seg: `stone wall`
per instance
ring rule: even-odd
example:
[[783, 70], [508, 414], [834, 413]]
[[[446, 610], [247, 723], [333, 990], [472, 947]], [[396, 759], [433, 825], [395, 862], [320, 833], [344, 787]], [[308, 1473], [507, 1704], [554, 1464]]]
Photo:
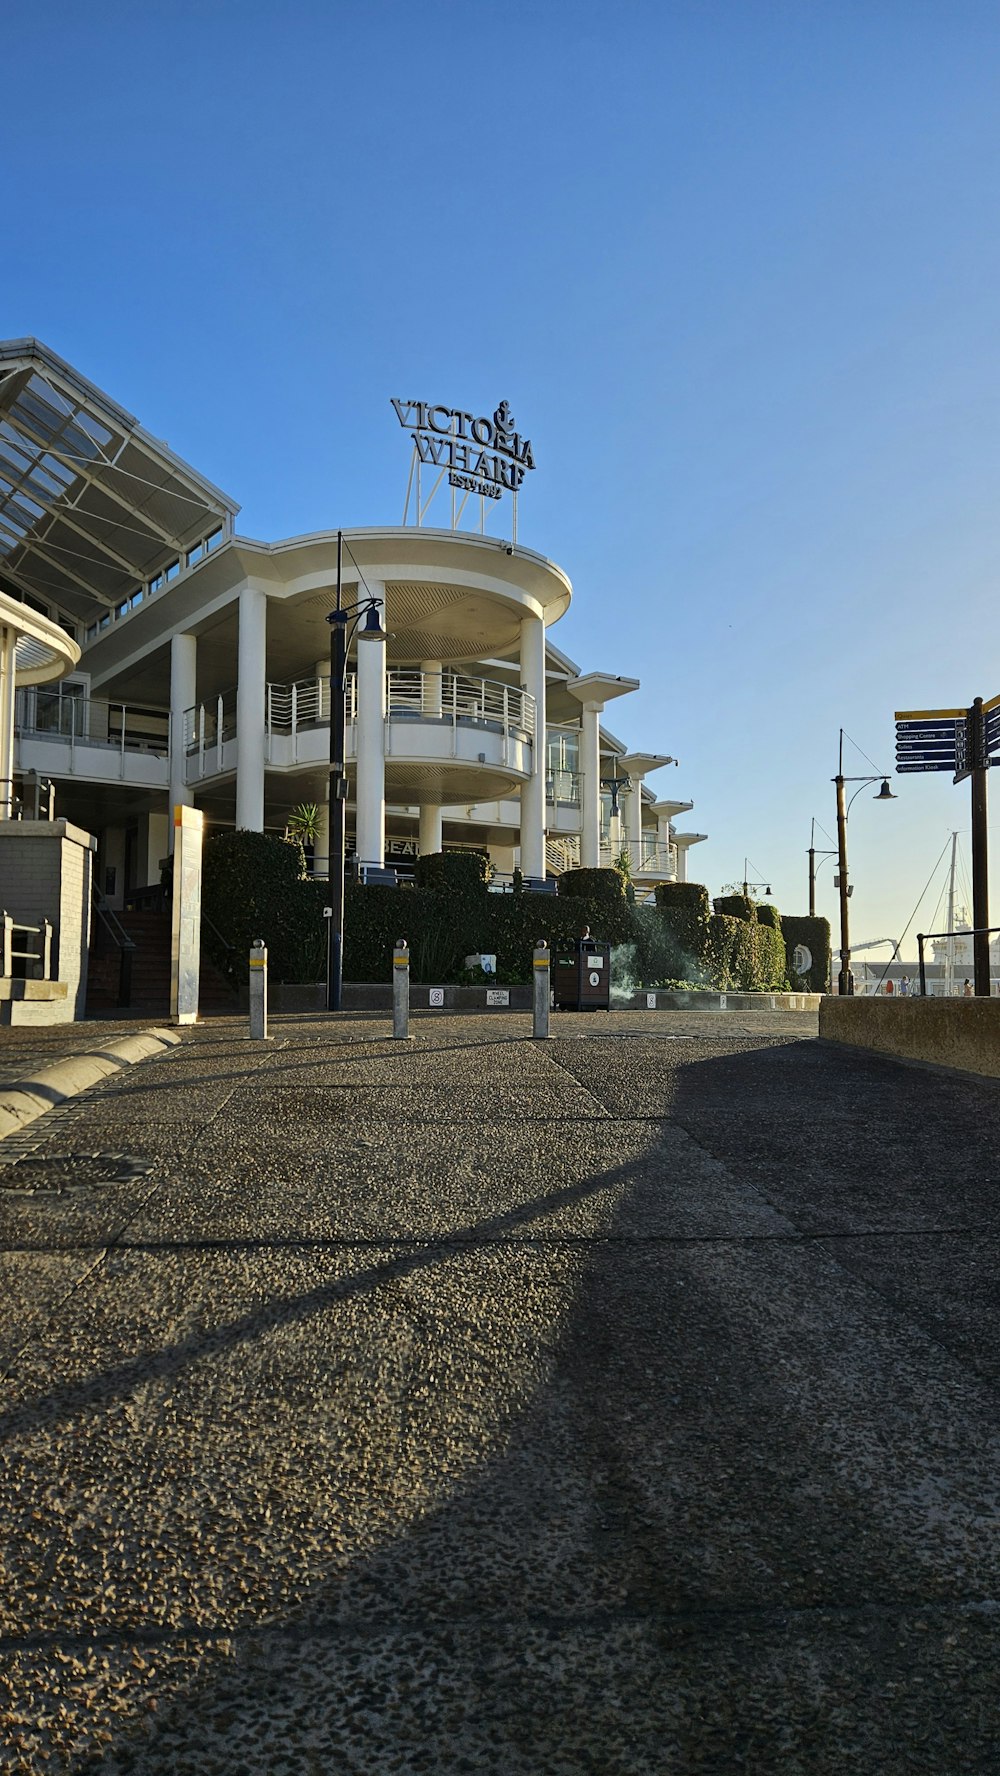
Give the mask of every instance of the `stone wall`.
[[64, 820], [50, 821], [0, 821], [0, 910], [11, 914], [15, 921], [38, 927], [46, 917], [53, 925], [51, 977], [65, 985], [65, 997], [34, 1001], [30, 1015], [26, 999], [17, 1022], [73, 1021], [84, 1016], [87, 978], [87, 954], [90, 934], [92, 870], [96, 839]]
[[900, 1058], [934, 1063], [991, 1077], [1000, 1077], [1000, 999], [847, 997], [827, 996], [820, 1002], [819, 1037]]

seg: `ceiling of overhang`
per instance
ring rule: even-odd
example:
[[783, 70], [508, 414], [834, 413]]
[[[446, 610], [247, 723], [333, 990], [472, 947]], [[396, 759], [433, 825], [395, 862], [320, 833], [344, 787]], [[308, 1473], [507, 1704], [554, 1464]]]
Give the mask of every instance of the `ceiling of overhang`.
[[519, 644], [521, 611], [490, 593], [455, 584], [395, 581], [386, 583], [386, 625], [392, 635], [391, 651], [393, 662], [420, 662], [431, 659], [451, 663], [505, 653]]
[[134, 595], [143, 582], [174, 561], [216, 525], [229, 523], [238, 506], [141, 430], [136, 421], [36, 341], [0, 342], [0, 579], [83, 624]]

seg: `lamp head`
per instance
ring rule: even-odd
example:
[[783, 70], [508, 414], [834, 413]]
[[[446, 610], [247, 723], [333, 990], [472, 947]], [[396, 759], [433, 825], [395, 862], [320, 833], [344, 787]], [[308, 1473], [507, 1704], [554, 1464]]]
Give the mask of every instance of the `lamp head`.
[[891, 790], [887, 778], [882, 780], [880, 791], [873, 799], [881, 801], [892, 799], [897, 799]]
[[364, 625], [359, 634], [359, 639], [387, 640], [387, 636], [380, 619], [378, 608], [373, 604], [367, 609]]

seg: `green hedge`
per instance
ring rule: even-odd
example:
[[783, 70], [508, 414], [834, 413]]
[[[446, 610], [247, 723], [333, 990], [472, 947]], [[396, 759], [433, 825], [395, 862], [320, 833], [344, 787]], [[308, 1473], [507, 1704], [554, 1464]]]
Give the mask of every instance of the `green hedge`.
[[[823, 993], [829, 991], [832, 961], [830, 924], [827, 918], [785, 915], [782, 921], [782, 932], [786, 950], [788, 979], [795, 989]], [[811, 969], [806, 976], [796, 975], [791, 958], [798, 944], [804, 944], [811, 952], [813, 960]]]
[[755, 903], [751, 899], [740, 894], [733, 894], [715, 898], [712, 903], [715, 914], [740, 919], [747, 922], [753, 921], [756, 916], [757, 909]]
[[711, 913], [711, 909], [707, 889], [701, 884], [685, 882], [658, 883], [654, 891], [656, 906], [665, 910], [676, 910], [689, 912], [707, 921]]
[[452, 893], [482, 893], [492, 878], [493, 867], [487, 852], [475, 850], [460, 850], [421, 855], [417, 858], [414, 875], [417, 887]]
[[[696, 980], [721, 989], [775, 990], [784, 985], [787, 967], [785, 947], [807, 942], [815, 959], [809, 985], [830, 966], [829, 926], [825, 920], [779, 919], [774, 908], [751, 920], [710, 913], [707, 890], [699, 884], [661, 884], [654, 906], [630, 904], [619, 871], [574, 871], [575, 884], [555, 895], [526, 892], [502, 895], [485, 892], [484, 854], [467, 852], [424, 858], [420, 885], [397, 887], [346, 885], [344, 975], [350, 981], [389, 981], [393, 944], [403, 936], [410, 946], [412, 979], [423, 984], [443, 984], [458, 979], [468, 953], [494, 953], [500, 982], [531, 981], [533, 946], [543, 937], [553, 950], [574, 942], [586, 923], [597, 940], [633, 948], [636, 985]], [[273, 980], [322, 980], [326, 966], [328, 883], [306, 879], [300, 842], [243, 831], [216, 835], [204, 846], [203, 901], [208, 951], [242, 983], [252, 940], [264, 938]], [[232, 952], [216, 939], [211, 926], [216, 927]]]
[[708, 945], [708, 959], [714, 984], [721, 990], [756, 991], [783, 990], [786, 978], [785, 946], [780, 935], [769, 926], [724, 914], [716, 914], [711, 921]]
[[325, 942], [317, 944], [312, 884], [305, 879], [304, 853], [300, 841], [243, 830], [214, 835], [207, 840], [203, 851], [202, 898], [206, 948], [214, 961], [240, 983], [245, 983], [250, 946], [260, 937], [268, 947], [268, 967], [274, 979], [298, 980], [316, 978], [317, 956], [323, 957]]
[[566, 871], [557, 878], [557, 892], [559, 896], [585, 899], [594, 902], [614, 904], [626, 898], [626, 878], [622, 872], [613, 868], [579, 868]]

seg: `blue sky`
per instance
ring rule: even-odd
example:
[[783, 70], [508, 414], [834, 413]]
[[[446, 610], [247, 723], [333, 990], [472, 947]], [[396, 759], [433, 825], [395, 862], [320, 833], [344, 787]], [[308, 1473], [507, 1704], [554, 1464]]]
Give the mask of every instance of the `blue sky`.
[[[628, 745], [678, 756], [653, 785], [697, 803], [687, 823], [711, 836], [691, 857], [713, 892], [751, 861], [786, 911], [804, 911], [811, 816], [832, 832], [839, 727], [883, 770], [892, 763], [894, 708], [949, 706], [1000, 692], [995, 613], [1000, 561], [1000, 227], [1000, 11], [961, 0], [831, 3], [538, 0], [478, 7], [453, 1], [69, 6], [7, 7], [6, 38], [26, 46], [0, 118], [9, 217], [0, 293], [0, 334], [40, 336], [242, 503], [242, 531], [264, 538], [401, 517], [408, 454], [388, 398], [418, 397], [485, 412], [507, 397], [539, 463], [520, 502], [519, 537], [566, 568], [576, 597], [554, 638], [581, 662], [643, 680], [608, 716]], [[953, 827], [968, 850], [969, 791], [946, 776], [893, 778], [899, 801], [876, 809], [860, 796], [850, 822], [854, 939], [899, 934]], [[993, 917], [1000, 920], [1000, 816], [996, 817]], [[820, 873], [820, 911], [835, 913], [830, 866]], [[870, 768], [848, 747], [847, 771]]]

